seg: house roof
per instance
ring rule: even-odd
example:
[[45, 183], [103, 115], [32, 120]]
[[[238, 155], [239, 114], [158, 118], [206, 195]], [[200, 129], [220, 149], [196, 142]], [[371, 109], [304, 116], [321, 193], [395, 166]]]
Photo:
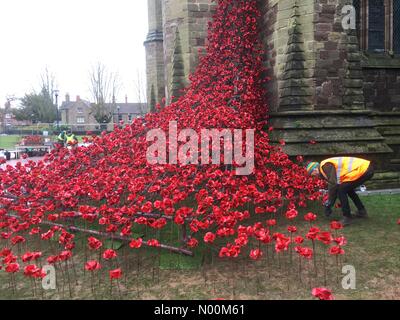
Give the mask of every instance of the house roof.
[[68, 102], [64, 101], [61, 106], [60, 109], [61, 110], [66, 110], [77, 105], [84, 105], [86, 107], [90, 107], [90, 102], [89, 102], [85, 100], [80, 100], [78, 101], [70, 101]]
[[[143, 103], [116, 103], [114, 108], [114, 112], [116, 115], [119, 111], [120, 114], [139, 114], [141, 115], [145, 113], [147, 105]], [[108, 104], [108, 106], [112, 106], [112, 104]], [[119, 110], [118, 112], [118, 108], [119, 106]]]

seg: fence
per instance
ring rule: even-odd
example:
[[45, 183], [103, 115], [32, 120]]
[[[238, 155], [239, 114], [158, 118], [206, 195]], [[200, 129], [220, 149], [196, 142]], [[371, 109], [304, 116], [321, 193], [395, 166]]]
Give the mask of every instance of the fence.
[[56, 124], [40, 123], [29, 125], [13, 125], [5, 127], [0, 133], [0, 134], [15, 135], [21, 136], [34, 135], [49, 135], [47, 136], [57, 135], [64, 130], [71, 129], [74, 134], [79, 135], [85, 135], [89, 132], [95, 134], [99, 134], [103, 131], [107, 131], [109, 132], [113, 130], [114, 125], [113, 123], [103, 124], [84, 124], [80, 125], [76, 124], [60, 124], [57, 126]]

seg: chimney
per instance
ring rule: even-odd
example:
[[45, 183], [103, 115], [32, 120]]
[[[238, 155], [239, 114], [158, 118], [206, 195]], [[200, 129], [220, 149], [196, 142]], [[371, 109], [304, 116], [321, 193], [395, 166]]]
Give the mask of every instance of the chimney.
[[112, 99], [112, 103], [115, 104], [116, 102], [115, 96], [113, 94]]
[[70, 96], [68, 92], [65, 96], [65, 100], [67, 103], [70, 102]]
[[81, 100], [79, 95], [77, 95], [76, 98], [76, 102], [79, 102]]
[[129, 96], [125, 95], [125, 102], [127, 105], [128, 101], [128, 97]]

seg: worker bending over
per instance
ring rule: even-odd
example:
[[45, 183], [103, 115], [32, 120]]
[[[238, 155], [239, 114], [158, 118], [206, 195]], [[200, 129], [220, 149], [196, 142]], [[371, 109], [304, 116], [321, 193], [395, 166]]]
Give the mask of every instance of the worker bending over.
[[[364, 206], [356, 192], [356, 188], [364, 184], [365, 182], [373, 177], [374, 173], [373, 165], [370, 161], [354, 157], [335, 157], [324, 160], [320, 163], [316, 162], [310, 162], [307, 166], [308, 173], [314, 176], [320, 175], [320, 177], [328, 182], [328, 187], [329, 199], [324, 203], [326, 216], [330, 216], [332, 213], [332, 209], [338, 197], [341, 204], [343, 215], [342, 225], [346, 226], [352, 223], [354, 217], [361, 218], [367, 218], [367, 212]], [[348, 199], [348, 195], [351, 198], [358, 210], [355, 216], [352, 215]]]

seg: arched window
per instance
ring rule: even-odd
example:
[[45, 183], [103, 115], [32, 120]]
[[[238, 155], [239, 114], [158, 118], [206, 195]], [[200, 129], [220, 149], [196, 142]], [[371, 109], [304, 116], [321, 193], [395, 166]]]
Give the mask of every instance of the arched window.
[[392, 52], [396, 54], [400, 54], [400, 0], [353, 0], [353, 3], [356, 9], [357, 15], [357, 33], [360, 40], [360, 47], [365, 51], [373, 53], [379, 53]]

